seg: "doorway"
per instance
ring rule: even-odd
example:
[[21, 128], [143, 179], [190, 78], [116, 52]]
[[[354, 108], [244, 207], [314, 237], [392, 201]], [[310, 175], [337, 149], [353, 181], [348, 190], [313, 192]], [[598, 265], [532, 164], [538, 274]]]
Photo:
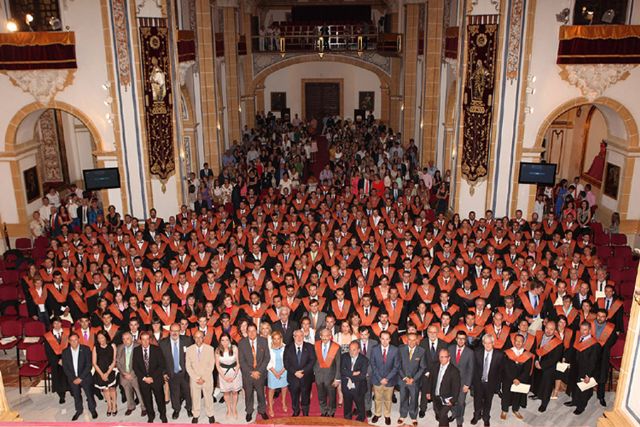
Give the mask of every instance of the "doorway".
[[317, 119], [320, 123], [326, 116], [342, 116], [343, 86], [343, 79], [328, 79], [326, 80], [302, 80], [302, 88], [304, 112], [303, 113], [306, 120]]

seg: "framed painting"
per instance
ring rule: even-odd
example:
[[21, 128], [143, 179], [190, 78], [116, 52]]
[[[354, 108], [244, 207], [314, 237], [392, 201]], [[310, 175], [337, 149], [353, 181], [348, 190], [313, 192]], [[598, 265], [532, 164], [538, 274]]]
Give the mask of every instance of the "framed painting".
[[364, 110], [368, 113], [374, 111], [375, 99], [375, 92], [371, 91], [359, 91], [359, 99], [358, 106], [359, 104], [359, 109]]
[[283, 110], [287, 107], [286, 96], [286, 92], [271, 92], [271, 111], [279, 111], [279, 112]]
[[605, 171], [604, 194], [612, 198], [617, 200], [618, 196], [619, 187], [620, 181], [620, 166], [607, 162]]
[[37, 167], [35, 166], [30, 168], [23, 171], [23, 176], [27, 201], [29, 204], [41, 196], [40, 189]]

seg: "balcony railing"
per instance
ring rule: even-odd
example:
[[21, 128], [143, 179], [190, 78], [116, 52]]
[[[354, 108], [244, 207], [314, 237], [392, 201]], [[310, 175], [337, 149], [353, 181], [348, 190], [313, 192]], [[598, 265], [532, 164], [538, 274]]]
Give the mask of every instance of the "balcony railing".
[[319, 53], [328, 52], [357, 52], [372, 51], [384, 55], [398, 55], [402, 49], [402, 34], [387, 33], [348, 34], [343, 33], [330, 35], [308, 34], [291, 34], [267, 37], [263, 36], [252, 36], [253, 53], [273, 53], [278, 52], [282, 54], [290, 53], [313, 52]]

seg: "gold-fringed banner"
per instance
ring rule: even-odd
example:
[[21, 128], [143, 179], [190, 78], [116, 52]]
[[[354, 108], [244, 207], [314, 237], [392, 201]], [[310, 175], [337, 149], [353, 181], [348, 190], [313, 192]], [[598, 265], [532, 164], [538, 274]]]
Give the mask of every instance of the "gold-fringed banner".
[[472, 186], [479, 180], [488, 175], [491, 130], [495, 75], [498, 24], [469, 24], [467, 28], [467, 67], [464, 91], [464, 101], [463, 105], [464, 125], [461, 166], [463, 176]]
[[155, 26], [140, 26], [140, 30], [143, 76], [144, 105], [146, 126], [149, 168], [151, 174], [157, 176], [164, 182], [175, 172], [173, 133], [171, 72], [169, 62], [169, 47], [168, 28]]

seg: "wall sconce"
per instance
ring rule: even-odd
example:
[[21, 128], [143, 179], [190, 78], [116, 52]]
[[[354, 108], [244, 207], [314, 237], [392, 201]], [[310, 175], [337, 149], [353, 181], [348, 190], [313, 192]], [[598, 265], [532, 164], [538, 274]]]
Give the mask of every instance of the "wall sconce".
[[113, 118], [111, 114], [112, 113], [107, 113], [105, 116], [106, 121], [110, 124], [114, 123], [113, 122]]
[[15, 32], [18, 30], [18, 26], [16, 22], [13, 20], [11, 20], [7, 22], [6, 27], [8, 32]]
[[359, 57], [362, 57], [364, 49], [364, 43], [363, 36], [358, 36], [357, 41], [357, 53]]
[[238, 112], [241, 113], [242, 113], [242, 108], [240, 105], [238, 108]]
[[318, 53], [320, 58], [323, 58], [324, 54], [324, 39], [321, 35], [318, 39]]
[[570, 8], [566, 8], [561, 11], [561, 12], [556, 14], [556, 21], [565, 25], [569, 22], [570, 16]]
[[281, 57], [284, 58], [286, 54], [286, 41], [284, 37], [280, 37], [279, 40], [279, 49]]
[[592, 10], [587, 9], [587, 7], [585, 6], [583, 6], [581, 12], [584, 19], [589, 22], [589, 25], [591, 25], [593, 21], [594, 15], [594, 11]]
[[29, 31], [33, 31], [33, 29], [31, 26], [31, 24], [34, 20], [33, 14], [27, 13], [24, 18], [25, 22], [29, 29]]
[[108, 91], [108, 90], [111, 86], [111, 84], [108, 80], [107, 82], [103, 83], [101, 87], [102, 87], [103, 90]]
[[536, 77], [535, 75], [530, 74], [527, 76], [527, 80], [529, 84], [535, 83], [537, 78]]
[[524, 110], [525, 114], [533, 114], [534, 110], [534, 108], [529, 106], [526, 106]]
[[105, 99], [104, 103], [106, 106], [110, 106], [112, 104], [113, 100], [114, 99], [110, 96]]
[[402, 111], [404, 111], [404, 104], [401, 104], [400, 109]]
[[399, 35], [397, 35], [397, 52], [400, 53], [402, 52], [402, 37], [399, 33]]
[[529, 86], [526, 89], [526, 93], [530, 95], [534, 95], [535, 93], [535, 88], [533, 88]]

